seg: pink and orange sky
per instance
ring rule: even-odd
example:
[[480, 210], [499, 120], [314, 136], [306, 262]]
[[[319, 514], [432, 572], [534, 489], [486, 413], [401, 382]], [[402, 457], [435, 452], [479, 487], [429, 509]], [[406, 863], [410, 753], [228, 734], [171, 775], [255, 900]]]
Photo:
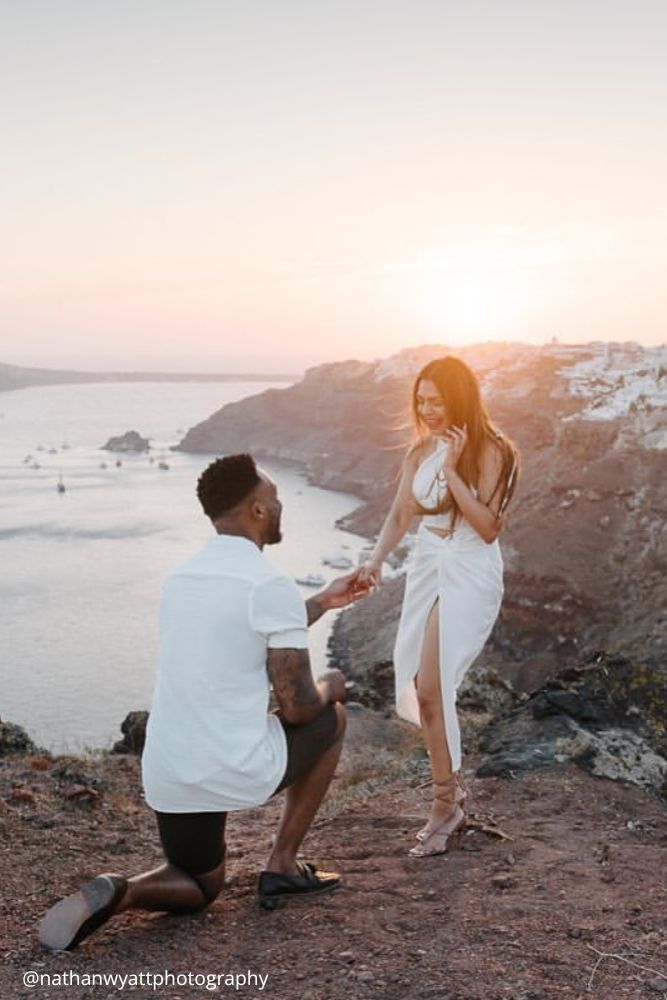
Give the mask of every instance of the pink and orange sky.
[[593, 338], [665, 342], [667, 250], [667, 5], [657, 0], [466, 0], [79, 0], [10, 0], [0, 7], [0, 98], [4, 145], [0, 199], [0, 362], [65, 367], [296, 371], [319, 361], [384, 356], [410, 344], [496, 339], [585, 341]]

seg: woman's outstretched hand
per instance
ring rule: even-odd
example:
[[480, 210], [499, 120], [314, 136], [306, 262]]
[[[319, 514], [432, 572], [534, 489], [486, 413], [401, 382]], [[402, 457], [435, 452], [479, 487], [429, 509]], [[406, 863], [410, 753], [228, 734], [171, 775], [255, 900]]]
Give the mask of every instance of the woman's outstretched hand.
[[359, 579], [369, 588], [377, 588], [381, 585], [382, 579], [382, 564], [374, 560], [370, 560], [361, 565], [359, 572]]

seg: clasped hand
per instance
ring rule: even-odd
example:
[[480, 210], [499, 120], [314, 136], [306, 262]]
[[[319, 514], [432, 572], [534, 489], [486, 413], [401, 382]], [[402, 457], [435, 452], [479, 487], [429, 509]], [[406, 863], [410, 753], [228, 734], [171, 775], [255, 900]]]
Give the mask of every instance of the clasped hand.
[[368, 595], [371, 585], [363, 576], [363, 567], [359, 567], [348, 574], [335, 579], [318, 595], [317, 599], [325, 610], [330, 610], [344, 607]]

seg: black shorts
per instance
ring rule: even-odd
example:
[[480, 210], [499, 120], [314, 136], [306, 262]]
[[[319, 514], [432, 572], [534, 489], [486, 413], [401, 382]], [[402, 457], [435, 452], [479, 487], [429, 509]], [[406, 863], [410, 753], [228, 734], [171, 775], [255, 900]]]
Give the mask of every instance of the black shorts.
[[[209, 872], [218, 867], [225, 855], [225, 836], [226, 812], [164, 813], [155, 811], [161, 843], [167, 861], [187, 873], [194, 876]], [[284, 729], [287, 743], [287, 766], [281, 781], [273, 794], [278, 794], [312, 769], [319, 758], [335, 742], [338, 720], [334, 705], [327, 705], [315, 719], [306, 724], [296, 725], [287, 722], [278, 712], [278, 717]]]

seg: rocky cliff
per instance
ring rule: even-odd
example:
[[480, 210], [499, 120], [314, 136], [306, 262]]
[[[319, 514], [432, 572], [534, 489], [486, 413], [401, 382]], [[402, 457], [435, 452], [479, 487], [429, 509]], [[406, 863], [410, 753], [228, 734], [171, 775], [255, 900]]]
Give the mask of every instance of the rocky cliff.
[[[667, 616], [667, 486], [667, 350], [642, 348], [638, 344], [594, 344], [576, 346], [496, 344], [479, 345], [455, 351], [478, 372], [490, 411], [497, 423], [516, 441], [522, 453], [523, 475], [502, 540], [507, 573], [504, 610], [484, 659], [520, 688], [534, 689], [558, 669], [597, 649], [613, 650], [656, 664], [664, 662]], [[410, 350], [376, 363], [348, 362], [314, 367], [299, 383], [227, 405], [188, 433], [178, 447], [183, 451], [222, 453], [248, 449], [259, 457], [300, 463], [315, 484], [356, 493], [365, 503], [344, 522], [347, 528], [371, 536], [378, 530], [393, 491], [403, 449], [410, 435], [407, 400], [413, 374], [430, 358], [449, 352], [443, 345]], [[337, 632], [352, 627], [364, 634], [357, 653], [369, 666], [389, 656], [400, 586], [391, 606], [383, 610], [386, 627], [357, 626], [357, 618], [375, 614], [369, 604], [341, 616]]]

